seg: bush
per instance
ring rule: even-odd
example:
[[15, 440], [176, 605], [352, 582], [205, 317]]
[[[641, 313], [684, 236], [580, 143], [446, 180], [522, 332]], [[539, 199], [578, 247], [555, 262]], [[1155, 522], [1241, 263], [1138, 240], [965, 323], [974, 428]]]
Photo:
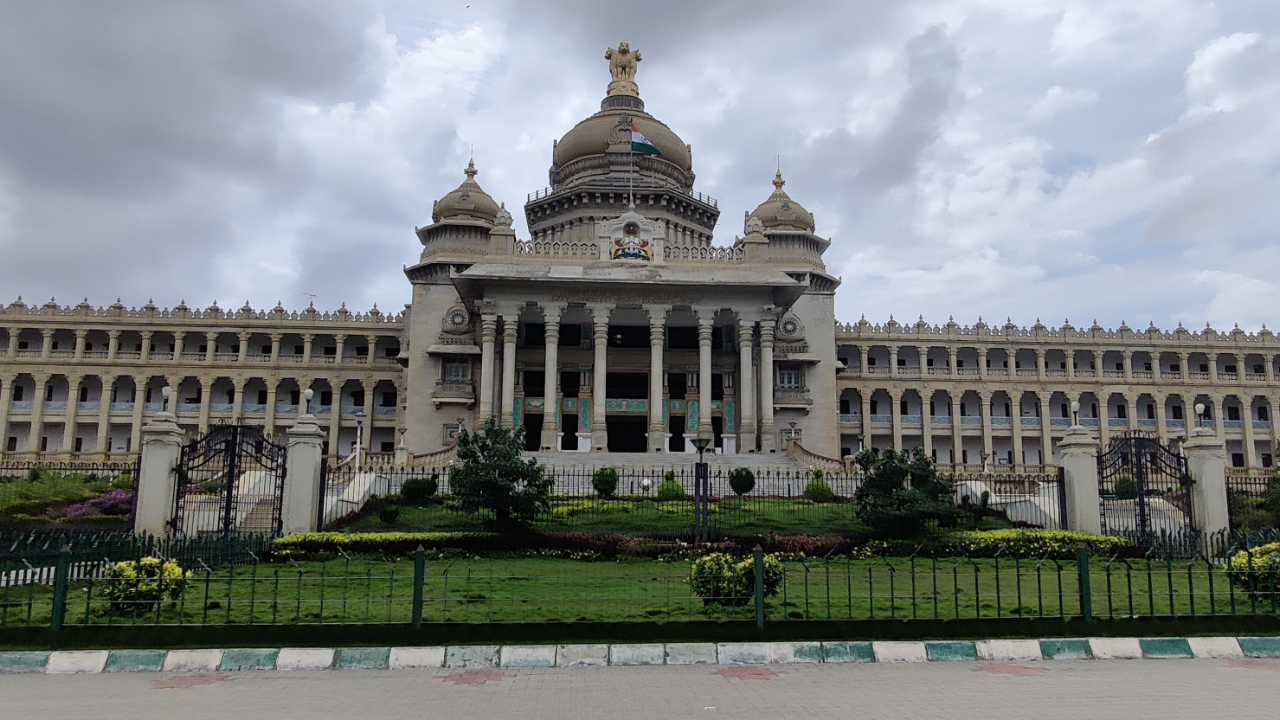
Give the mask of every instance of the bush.
[[131, 492], [121, 489], [116, 489], [85, 502], [71, 505], [66, 510], [65, 519], [70, 520], [77, 520], [82, 518], [100, 515], [113, 516], [123, 516], [131, 513], [133, 500]]
[[617, 469], [612, 466], [605, 466], [596, 470], [592, 478], [592, 485], [596, 493], [603, 498], [612, 498], [616, 493], [619, 482], [619, 474]]
[[400, 494], [406, 503], [419, 506], [426, 504], [438, 492], [439, 486], [438, 473], [433, 473], [430, 478], [416, 477], [406, 480], [401, 487]]
[[472, 433], [464, 429], [459, 433], [457, 444], [457, 463], [450, 478], [458, 509], [465, 513], [492, 512], [496, 525], [503, 530], [522, 528], [539, 514], [550, 510], [550, 493], [554, 480], [535, 459], [523, 459], [524, 428], [513, 430], [501, 426], [496, 418], [491, 416], [485, 422], [483, 429]]
[[384, 523], [390, 525], [395, 523], [398, 519], [401, 512], [399, 508], [393, 506], [391, 507], [384, 507], [378, 510], [378, 518]]
[[814, 470], [812, 478], [807, 484], [803, 492], [804, 497], [814, 503], [827, 504], [835, 502], [835, 495], [829, 484], [825, 481], [821, 470]]
[[1273, 593], [1280, 592], [1280, 542], [1276, 542], [1238, 551], [1230, 556], [1230, 571], [1233, 584], [1251, 593]]
[[109, 566], [101, 587], [104, 595], [110, 599], [112, 610], [121, 611], [128, 610], [145, 611], [153, 608], [165, 599], [175, 600], [180, 597], [192, 573], [182, 570], [175, 560], [165, 560], [155, 557], [145, 557], [135, 561], [122, 561]]
[[729, 484], [734, 493], [740, 496], [748, 494], [754, 489], [755, 483], [755, 477], [753, 472], [749, 468], [743, 467], [737, 467], [731, 471], [728, 478]]
[[1114, 491], [1116, 499], [1121, 500], [1135, 500], [1138, 495], [1138, 488], [1136, 483], [1133, 478], [1127, 475], [1120, 475], [1115, 482]]
[[1132, 542], [1125, 538], [1092, 534], [1083, 532], [1051, 530], [1007, 529], [990, 531], [969, 531], [953, 533], [929, 544], [933, 554], [973, 557], [994, 557], [998, 552], [1001, 557], [1075, 559], [1078, 544], [1084, 542], [1092, 556], [1109, 557], [1124, 549], [1132, 547]]
[[[716, 604], [732, 606], [742, 606], [752, 603], [755, 590], [755, 567], [754, 556], [739, 560], [726, 553], [711, 553], [693, 561], [690, 583], [693, 591], [707, 605]], [[764, 560], [764, 595], [768, 597], [776, 595], [783, 577], [783, 566], [777, 555], [765, 555]]]
[[892, 538], [910, 538], [918, 536], [928, 524], [944, 527], [953, 526], [962, 512], [954, 505], [952, 482], [938, 477], [933, 460], [920, 447], [902, 453], [886, 450], [878, 454], [865, 449], [854, 459], [866, 474], [858, 494], [858, 517], [880, 535]]
[[684, 500], [686, 496], [685, 492], [682, 486], [676, 478], [674, 471], [667, 471], [664, 477], [664, 481], [658, 488], [656, 497], [658, 501], [664, 502]]

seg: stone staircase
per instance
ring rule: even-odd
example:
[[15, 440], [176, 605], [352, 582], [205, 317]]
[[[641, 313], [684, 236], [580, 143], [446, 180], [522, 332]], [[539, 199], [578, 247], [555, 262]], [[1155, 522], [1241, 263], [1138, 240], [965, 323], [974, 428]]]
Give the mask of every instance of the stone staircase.
[[[668, 470], [691, 472], [698, 458], [696, 453], [684, 454], [662, 453], [616, 453], [533, 452], [525, 454], [553, 470], [590, 472], [597, 468], [610, 465], [635, 473], [662, 473]], [[705, 454], [704, 458], [713, 474], [719, 469], [726, 472], [737, 467], [747, 467], [758, 473], [762, 471], [775, 473], [805, 471], [808, 467], [780, 452], [773, 454], [739, 454], [727, 455]]]

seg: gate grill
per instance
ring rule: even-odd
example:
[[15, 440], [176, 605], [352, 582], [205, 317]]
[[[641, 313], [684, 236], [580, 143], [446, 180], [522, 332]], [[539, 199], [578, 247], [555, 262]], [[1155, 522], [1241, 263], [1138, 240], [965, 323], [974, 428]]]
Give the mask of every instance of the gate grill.
[[1195, 556], [1198, 537], [1193, 521], [1190, 487], [1193, 482], [1188, 473], [1186, 458], [1160, 442], [1157, 437], [1141, 431], [1129, 431], [1112, 438], [1106, 451], [1098, 456], [1101, 528], [1105, 535], [1126, 537], [1141, 547], [1156, 548], [1165, 553], [1186, 557]]
[[183, 447], [177, 473], [178, 481], [173, 527], [176, 536], [251, 534], [278, 534], [282, 527], [282, 504], [286, 462], [286, 448], [267, 439], [260, 427], [237, 425], [221, 425]]

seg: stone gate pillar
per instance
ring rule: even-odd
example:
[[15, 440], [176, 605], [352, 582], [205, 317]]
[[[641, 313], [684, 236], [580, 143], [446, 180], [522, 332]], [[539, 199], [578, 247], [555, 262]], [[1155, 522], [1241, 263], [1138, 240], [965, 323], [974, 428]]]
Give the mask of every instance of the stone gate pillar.
[[134, 532], [164, 537], [171, 533], [170, 522], [174, 516], [177, 484], [177, 469], [185, 436], [177, 424], [175, 416], [167, 410], [154, 415], [152, 421], [141, 428], [140, 450], [141, 454], [139, 475], [135, 482], [136, 504], [134, 519]]
[[1206, 543], [1203, 547], [1208, 548], [1215, 535], [1222, 536], [1229, 528], [1229, 520], [1227, 494], [1225, 449], [1221, 440], [1208, 428], [1196, 428], [1191, 431], [1189, 439], [1182, 445], [1188, 461], [1188, 470], [1194, 482], [1190, 489], [1194, 527], [1202, 532]]
[[1070, 427], [1059, 445], [1064, 472], [1067, 530], [1101, 534], [1099, 486], [1097, 463], [1098, 444], [1084, 427], [1077, 424]]
[[282, 508], [282, 530], [284, 534], [316, 531], [321, 503], [321, 474], [325, 433], [314, 416], [308, 413], [298, 417], [295, 425], [286, 432], [287, 459]]

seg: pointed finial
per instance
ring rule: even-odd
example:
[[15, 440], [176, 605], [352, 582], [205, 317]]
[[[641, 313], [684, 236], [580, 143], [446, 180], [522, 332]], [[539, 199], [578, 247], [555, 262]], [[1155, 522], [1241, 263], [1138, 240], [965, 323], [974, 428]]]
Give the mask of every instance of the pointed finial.
[[785, 184], [785, 180], [783, 178], [779, 167], [776, 173], [775, 178], [773, 181], [773, 184], [776, 190], [780, 192]]
[[464, 172], [468, 179], [469, 180], [474, 180], [474, 177], [479, 173], [475, 168], [473, 159], [469, 161], [468, 166]]

